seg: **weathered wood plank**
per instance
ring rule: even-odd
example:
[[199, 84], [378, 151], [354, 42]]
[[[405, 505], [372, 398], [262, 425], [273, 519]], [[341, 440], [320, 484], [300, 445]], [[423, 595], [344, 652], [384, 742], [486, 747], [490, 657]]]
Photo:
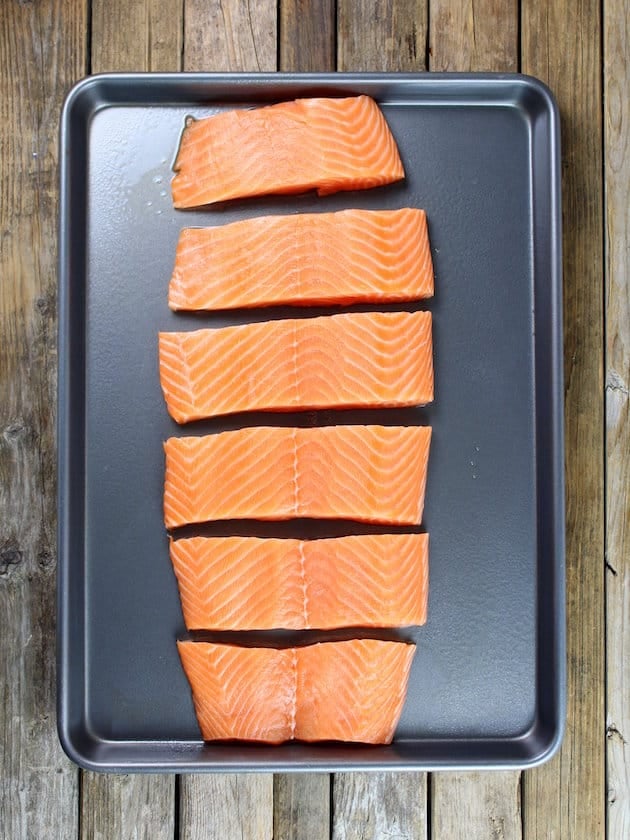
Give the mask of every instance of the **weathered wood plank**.
[[[429, 65], [431, 70], [467, 72], [484, 70], [508, 72], [518, 68], [518, 3], [513, 0], [430, 0]], [[469, 839], [490, 837], [505, 838], [520, 838], [522, 831], [520, 808], [520, 773], [466, 774], [439, 773], [431, 777], [431, 819], [433, 840]]]
[[188, 71], [222, 71], [226, 72], [249, 71], [273, 71], [277, 69], [277, 0], [258, 0], [254, 3], [237, 0], [185, 0], [184, 69]]
[[[181, 57], [182, 0], [151, 0], [130, 4], [121, 0], [92, 0], [92, 15], [91, 69], [94, 73], [116, 71], [179, 70]], [[81, 801], [81, 835], [90, 838], [132, 838], [141, 837], [170, 840], [174, 833], [175, 795], [175, 778], [171, 775], [104, 775], [85, 772], [82, 778]]]
[[407, 0], [399, 2], [392, 0], [339, 0], [337, 16], [337, 49], [338, 69], [349, 71], [416, 71], [425, 69], [427, 29], [427, 0]]
[[321, 72], [334, 70], [336, 61], [335, 50], [335, 0], [279, 0], [279, 69], [297, 72]]
[[435, 840], [473, 840], [477, 838], [492, 838], [498, 840], [521, 840], [521, 803], [520, 774], [513, 772], [504, 773], [433, 774], [431, 778], [431, 837]]
[[518, 0], [431, 0], [430, 11], [429, 64], [432, 71], [498, 71], [505, 72], [516, 71], [518, 64]]
[[56, 560], [55, 444], [56, 336], [56, 263], [58, 120], [61, 102], [68, 88], [86, 71], [86, 4], [85, 0], [44, 1], [37, 3], [0, 3], [0, 339], [0, 765], [0, 835], [9, 838], [46, 837], [75, 838], [78, 828], [78, 770], [63, 754], [56, 735], [55, 690], [55, 582]]
[[135, 0], [131, 3], [111, 2], [104, 0], [92, 0], [92, 37], [91, 56], [93, 72], [124, 71], [171, 71], [180, 69], [183, 26], [182, 22], [183, 0]]
[[210, 838], [245, 838], [249, 840], [273, 840], [273, 776], [269, 774], [241, 775], [236, 774], [181, 776], [182, 785], [179, 826], [179, 840], [206, 840]]
[[606, 533], [607, 565], [606, 583], [607, 623], [607, 745], [608, 835], [612, 839], [630, 837], [630, 484], [630, 417], [629, 402], [630, 372], [630, 223], [627, 200], [630, 193], [630, 104], [628, 98], [630, 86], [630, 2], [626, 0], [607, 0], [604, 6], [604, 144], [606, 207], [606, 417], [607, 461], [606, 487], [607, 513]]
[[273, 835], [276, 840], [324, 840], [329, 840], [330, 812], [330, 775], [326, 773], [317, 774], [313, 773], [303, 774], [277, 774], [274, 778], [274, 828]]
[[[190, 71], [274, 71], [277, 66], [277, 6], [275, 0], [262, 0], [256, 3], [242, 3], [238, 0], [185, 0], [184, 69]], [[183, 775], [180, 782], [179, 840], [204, 840], [209, 837], [241, 837], [253, 840], [270, 840], [273, 836], [273, 774], [249, 775], [222, 774], [218, 775]]]
[[333, 823], [332, 840], [380, 840], [385, 837], [400, 840], [424, 840], [427, 836], [426, 801], [426, 773], [353, 773], [337, 774], [334, 778], [333, 805]]
[[567, 540], [568, 711], [566, 736], [560, 754], [549, 763], [524, 775], [523, 802], [525, 837], [530, 838], [603, 837], [605, 821], [604, 656], [604, 593], [603, 308], [602, 267], [603, 257], [600, 8], [598, 0], [539, 2], [522, 0], [522, 69], [545, 80], [558, 98], [562, 116], [563, 172], [565, 383]]
[[80, 837], [91, 840], [172, 840], [175, 831], [174, 814], [173, 778], [148, 775], [123, 775], [107, 776], [91, 773], [84, 773], [81, 794], [81, 826]]
[[[423, 0], [400, 2], [372, 0], [339, 0], [337, 10], [337, 66], [340, 71], [408, 71], [425, 69], [427, 20], [427, 3]], [[427, 835], [426, 807], [427, 794], [426, 773], [339, 773], [333, 777], [332, 816], [332, 837], [336, 840], [373, 840], [384, 837], [395, 837], [401, 840], [423, 840]]]
[[[335, 0], [316, 0], [309, 2], [302, 0], [279, 0], [278, 62], [280, 70], [296, 72], [316, 72], [333, 71], [335, 67]], [[285, 840], [329, 840], [330, 812], [330, 774], [277, 774], [274, 778], [274, 838]]]

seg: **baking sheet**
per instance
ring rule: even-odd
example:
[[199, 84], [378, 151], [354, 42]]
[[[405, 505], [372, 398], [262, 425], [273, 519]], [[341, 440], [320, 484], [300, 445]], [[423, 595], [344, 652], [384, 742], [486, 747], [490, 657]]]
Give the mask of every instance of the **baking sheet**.
[[[334, 770], [530, 766], [550, 756], [561, 739], [564, 715], [564, 545], [558, 112], [550, 94], [541, 83], [523, 76], [435, 75], [290, 75], [134, 74], [89, 77], [71, 91], [62, 114], [59, 304], [59, 591], [58, 657], [59, 733], [66, 752], [82, 766], [108, 770]], [[163, 439], [173, 434], [222, 430], [258, 422], [281, 425], [341, 422], [430, 423], [434, 429], [423, 526], [431, 535], [429, 621], [405, 634], [418, 643], [406, 703], [393, 745], [380, 747], [290, 744], [278, 747], [202, 744], [174, 642], [185, 630], [162, 517]], [[417, 306], [433, 311], [436, 402], [424, 409], [235, 416], [180, 428], [168, 418], [158, 381], [157, 331], [230, 324], [296, 313], [288, 308], [193, 315], [170, 312], [165, 299], [179, 231], [183, 226], [227, 223], [256, 214], [422, 206], [428, 215], [436, 279], [436, 298]], [[171, 166], [185, 117], [311, 95], [353, 95], [365, 92], [379, 101], [398, 144], [408, 177], [384, 188], [318, 198], [313, 195], [249, 199], [198, 211], [174, 211], [170, 195]], [[371, 530], [351, 523], [238, 523], [209, 525], [204, 532], [320, 536]], [[333, 311], [314, 307], [308, 315]]]

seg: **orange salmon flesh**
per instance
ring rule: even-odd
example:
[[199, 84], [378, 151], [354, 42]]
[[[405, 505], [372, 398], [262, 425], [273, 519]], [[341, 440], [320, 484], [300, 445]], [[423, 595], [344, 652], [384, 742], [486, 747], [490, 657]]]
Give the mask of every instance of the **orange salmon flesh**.
[[303, 319], [289, 319], [180, 333], [164, 332], [159, 334], [159, 363], [161, 384], [169, 413], [178, 423], [244, 411], [371, 407], [395, 407], [425, 404], [433, 400], [432, 324], [429, 312], [370, 312], [344, 314]]
[[335, 740], [379, 744], [390, 743], [402, 710], [415, 646], [402, 642], [357, 639], [349, 641], [320, 643], [303, 647], [282, 649], [237, 647], [232, 645], [195, 642], [178, 642], [178, 649], [185, 672], [191, 687], [196, 714], [203, 739], [208, 741], [238, 739], [276, 744], [293, 739], [308, 741]]
[[172, 181], [172, 195], [175, 208], [195, 207], [231, 199], [269, 194], [291, 194], [315, 189], [321, 195], [347, 190], [367, 189], [403, 179], [404, 171], [395, 141], [377, 104], [367, 95], [347, 98], [320, 98], [302, 99], [259, 108], [226, 111], [207, 118], [189, 121], [184, 129], [174, 167], [176, 173]]
[[428, 534], [384, 534], [380, 535], [362, 535], [303, 541], [292, 539], [263, 539], [251, 537], [196, 537], [171, 541], [170, 554], [177, 580], [187, 630], [213, 630], [328, 629], [344, 627], [392, 627], [424, 624], [426, 620], [428, 588]]
[[205, 436], [169, 438], [165, 444], [166, 465], [164, 503], [166, 528], [214, 520], [239, 519], [286, 520], [300, 517], [346, 519], [387, 524], [418, 525], [422, 518], [431, 432], [430, 426], [367, 426], [355, 425], [307, 428], [256, 427]]
[[353, 209], [330, 213], [259, 217], [208, 228], [183, 228], [178, 241], [175, 262], [168, 293], [168, 304], [172, 310], [207, 310], [257, 307], [283, 304], [296, 305], [329, 305], [374, 302], [412, 301], [432, 297], [434, 290], [434, 275], [425, 212], [418, 209], [405, 208], [397, 210], [367, 210]]

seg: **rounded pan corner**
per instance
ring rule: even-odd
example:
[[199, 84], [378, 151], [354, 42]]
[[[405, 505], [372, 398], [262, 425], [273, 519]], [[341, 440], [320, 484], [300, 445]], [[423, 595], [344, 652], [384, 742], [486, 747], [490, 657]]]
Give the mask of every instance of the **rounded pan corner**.
[[527, 74], [518, 74], [517, 77], [521, 89], [519, 100], [519, 104], [529, 112], [534, 112], [539, 113], [544, 110], [552, 119], [555, 125], [559, 125], [559, 108], [556, 97], [550, 87], [542, 80], [534, 76]]
[[564, 722], [557, 727], [557, 728], [550, 737], [545, 740], [541, 738], [541, 743], [539, 748], [533, 756], [521, 766], [521, 770], [528, 770], [536, 768], [550, 761], [559, 751], [563, 741], [565, 728]]
[[561, 700], [557, 719], [553, 724], [547, 725], [538, 720], [534, 727], [524, 736], [527, 744], [527, 751], [529, 755], [519, 764], [520, 770], [529, 770], [540, 766], [551, 760], [559, 751], [562, 745], [566, 728], [566, 709], [563, 695]]
[[101, 83], [101, 79], [99, 75], [93, 75], [84, 77], [75, 83], [68, 91], [63, 101], [61, 116], [61, 123], [62, 127], [67, 124], [74, 111], [84, 108], [87, 100], [89, 105], [93, 103], [95, 90]]
[[64, 753], [72, 762], [82, 769], [97, 772], [103, 772], [104, 768], [100, 764], [89, 757], [89, 751], [86, 747], [90, 741], [88, 733], [79, 734], [75, 732], [71, 732], [62, 710], [59, 710], [57, 716], [57, 732], [60, 743]]
[[86, 123], [94, 112], [111, 102], [111, 94], [110, 90], [112, 82], [119, 76], [124, 84], [130, 74], [118, 74], [104, 73], [86, 76], [76, 82], [67, 92], [62, 104], [60, 120], [60, 139], [61, 149], [65, 148], [68, 141], [73, 135], [73, 126], [79, 126]]

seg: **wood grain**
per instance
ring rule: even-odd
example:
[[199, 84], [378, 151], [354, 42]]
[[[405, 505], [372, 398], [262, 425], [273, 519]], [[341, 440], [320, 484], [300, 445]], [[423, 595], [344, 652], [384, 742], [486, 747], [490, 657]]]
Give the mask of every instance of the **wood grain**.
[[326, 773], [311, 773], [303, 774], [277, 774], [274, 779], [274, 838], [285, 840], [329, 840], [330, 812], [330, 775]]
[[84, 772], [81, 801], [81, 831], [79, 837], [90, 840], [172, 840], [175, 828], [174, 821], [175, 815], [172, 778], [148, 775], [124, 775], [106, 776]]
[[321, 72], [334, 70], [336, 61], [335, 50], [335, 0], [279, 0], [279, 69], [296, 72]]
[[[339, 71], [406, 71], [426, 69], [426, 41], [428, 9], [426, 0], [411, 0], [404, 2], [368, 0], [337, 0], [337, 66]], [[408, 840], [426, 837], [427, 777], [424, 773], [397, 774], [393, 773], [339, 773], [333, 777], [332, 834], [334, 840], [370, 840], [388, 836]]]
[[269, 774], [215, 774], [207, 775], [181, 776], [182, 788], [178, 840], [207, 840], [211, 838], [242, 838], [246, 840], [270, 840], [274, 837], [273, 828], [273, 776]]
[[604, 145], [606, 208], [606, 500], [607, 708], [607, 826], [610, 839], [630, 837], [630, 423], [629, 398], [630, 376], [630, 217], [628, 209], [630, 190], [630, 56], [630, 0], [609, 0], [604, 6]]
[[337, 53], [338, 69], [348, 71], [416, 71], [426, 69], [427, 11], [427, 0], [341, 0], [337, 2]]
[[[483, 70], [505, 72], [517, 69], [518, 63], [518, 3], [512, 0], [431, 0], [430, 14], [429, 65], [431, 70], [469, 72]], [[474, 840], [489, 837], [505, 839], [522, 837], [522, 828], [520, 806], [520, 774], [512, 772], [487, 774], [479, 773], [474, 774], [440, 773], [431, 777], [431, 803], [432, 833], [434, 840]]]
[[495, 840], [521, 840], [521, 805], [520, 774], [513, 772], [505, 773], [433, 774], [431, 789], [432, 840], [468, 840], [474, 838], [491, 838]]
[[546, 4], [524, 0], [522, 6], [522, 71], [539, 76], [556, 93], [562, 116], [563, 180], [566, 481], [567, 525], [567, 594], [568, 710], [566, 735], [560, 754], [551, 762], [525, 774], [523, 796], [525, 838], [603, 837], [605, 826], [604, 657], [604, 600], [603, 301], [602, 284], [603, 240], [602, 175], [600, 8], [599, 0], [580, 0], [577, 4], [555, 0]]
[[505, 72], [516, 71], [518, 67], [518, 0], [431, 0], [430, 13], [429, 60], [431, 70], [467, 72], [474, 71], [498, 71]]
[[55, 689], [55, 621], [56, 517], [55, 486], [56, 296], [57, 131], [61, 102], [69, 87], [84, 73], [86, 61], [86, 3], [46, 0], [38, 3], [0, 3], [0, 631], [0, 835], [9, 838], [48, 837], [75, 838], [78, 831], [78, 769], [64, 757], [56, 734]]
[[425, 840], [427, 836], [426, 803], [426, 775], [418, 773], [389, 773], [344, 773], [335, 776], [333, 803], [332, 840], [381, 840], [386, 837], [398, 840]]
[[131, 3], [111, 2], [104, 0], [92, 0], [92, 33], [91, 66], [93, 72], [126, 71], [170, 71], [179, 69], [182, 44], [183, 0], [135, 0]]
[[[247, 0], [185, 0], [183, 68], [188, 71], [274, 71], [277, 65], [277, 5], [271, 0]], [[247, 775], [222, 774], [218, 775], [182, 775], [180, 782], [180, 805], [179, 828], [181, 840], [201, 840], [209, 837], [226, 838], [241, 837], [250, 840], [269, 840], [273, 835], [273, 774]]]
[[277, 5], [275, 0], [185, 0], [184, 59], [183, 69], [190, 71], [234, 72], [241, 71], [275, 71], [277, 64]]
[[[91, 68], [94, 73], [118, 71], [179, 70], [181, 47], [178, 33], [182, 30], [182, 0], [151, 0], [130, 4], [122, 0], [92, 0], [92, 53]], [[82, 778], [81, 801], [81, 835], [87, 838], [148, 838], [172, 838], [174, 830], [175, 796], [175, 777], [171, 775], [107, 775], [84, 772]]]

